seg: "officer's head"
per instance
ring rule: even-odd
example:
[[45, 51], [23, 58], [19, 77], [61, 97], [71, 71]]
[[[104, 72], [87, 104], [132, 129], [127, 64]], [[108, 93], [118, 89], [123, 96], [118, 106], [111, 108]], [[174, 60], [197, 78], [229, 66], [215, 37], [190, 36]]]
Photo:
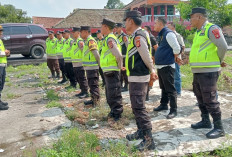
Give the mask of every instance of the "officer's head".
[[123, 28], [123, 24], [121, 23], [116, 23], [115, 28], [115, 29], [117, 33], [117, 34], [121, 34]]
[[176, 29], [176, 25], [172, 22], [167, 25], [170, 30], [175, 31]]
[[79, 38], [80, 36], [80, 28], [78, 27], [73, 27], [72, 30], [72, 34], [75, 39]]
[[205, 8], [201, 7], [196, 7], [198, 8], [193, 8], [191, 14], [189, 15], [190, 19], [190, 22], [192, 27], [200, 29], [203, 24], [204, 24], [207, 19], [207, 13]]
[[49, 38], [52, 39], [54, 38], [54, 31], [50, 30], [49, 32], [48, 30]]
[[90, 34], [91, 32], [91, 30], [90, 26], [81, 26], [80, 33], [81, 31], [81, 39], [82, 37], [85, 41]]
[[151, 27], [149, 26], [145, 26], [144, 29], [149, 33], [151, 33]]
[[101, 40], [103, 38], [103, 34], [102, 36], [101, 30], [99, 30], [95, 33], [97, 34], [97, 38]]
[[58, 39], [60, 39], [64, 36], [62, 34], [64, 33], [61, 31], [57, 31], [56, 35]]
[[65, 29], [63, 33], [63, 37], [66, 39], [70, 38], [70, 30], [66, 29]]
[[109, 33], [113, 32], [113, 30], [115, 27], [115, 22], [113, 20], [109, 19], [103, 19], [102, 26], [101, 27], [101, 31], [104, 36], [108, 35]]
[[154, 31], [159, 32], [164, 28], [167, 23], [166, 19], [163, 17], [158, 17], [155, 21], [154, 27]]
[[126, 14], [124, 20], [127, 23], [125, 23], [127, 34], [130, 35], [139, 27], [141, 26], [142, 22], [141, 16], [141, 12], [134, 10], [132, 11], [126, 12]]
[[3, 33], [3, 28], [0, 24], [0, 39], [2, 37]]

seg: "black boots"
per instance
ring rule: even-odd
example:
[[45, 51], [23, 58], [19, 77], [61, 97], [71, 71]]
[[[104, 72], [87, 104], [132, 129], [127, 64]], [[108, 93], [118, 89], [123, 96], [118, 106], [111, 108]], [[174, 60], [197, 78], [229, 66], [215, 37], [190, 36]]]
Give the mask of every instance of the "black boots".
[[86, 98], [90, 97], [89, 96], [88, 92], [79, 92], [81, 93], [74, 95], [77, 97], [81, 99]]
[[126, 139], [130, 141], [141, 139], [143, 138], [143, 131], [140, 129], [137, 130], [137, 131], [131, 134], [126, 135]]
[[155, 144], [152, 136], [151, 129], [147, 129], [149, 130], [145, 130], [141, 131], [143, 132], [143, 140], [140, 144], [135, 147], [137, 149], [140, 151], [149, 150], [154, 150], [155, 148]]
[[0, 110], [8, 110], [9, 106], [8, 108], [8, 103], [4, 102], [3, 103], [0, 99]]
[[84, 105], [87, 106], [92, 105], [92, 107], [95, 107], [99, 106], [100, 102], [100, 100], [98, 99], [90, 99], [92, 100], [84, 101]]
[[201, 121], [195, 124], [193, 124], [192, 123], [191, 128], [195, 129], [208, 128], [212, 128], [212, 126], [209, 118], [209, 114], [203, 114], [201, 115], [202, 119]]
[[214, 129], [207, 133], [206, 136], [207, 138], [212, 139], [218, 138], [224, 136], [225, 136], [225, 134], [222, 124], [221, 120], [217, 120], [219, 121], [214, 122]]
[[64, 73], [62, 73], [62, 77], [63, 79], [59, 82], [57, 83], [61, 84], [64, 84], [67, 80]]
[[154, 111], [159, 111], [168, 110], [168, 106], [167, 105], [159, 104], [161, 105], [156, 108], [154, 108]]
[[121, 92], [124, 92], [128, 91], [128, 84], [124, 84], [126, 85], [121, 89]]
[[56, 72], [52, 72], [52, 76], [51, 76], [54, 80], [56, 78], [55, 73]]
[[60, 79], [60, 73], [57, 73], [56, 78], [59, 79]]
[[166, 118], [169, 119], [171, 119], [177, 116], [177, 111], [172, 110], [174, 111], [172, 111], [171, 109], [170, 111]]

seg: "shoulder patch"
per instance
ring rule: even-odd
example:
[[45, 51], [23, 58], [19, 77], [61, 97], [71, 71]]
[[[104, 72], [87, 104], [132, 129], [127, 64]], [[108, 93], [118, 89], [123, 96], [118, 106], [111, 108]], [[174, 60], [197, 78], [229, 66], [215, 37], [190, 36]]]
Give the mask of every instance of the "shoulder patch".
[[123, 41], [126, 42], [127, 42], [127, 37], [125, 36], [123, 36]]
[[94, 40], [90, 40], [89, 43], [89, 49], [92, 50], [93, 50], [97, 49], [97, 45], [95, 41]]
[[138, 35], [137, 38], [136, 36], [134, 40], [135, 40], [136, 47], [140, 47], [141, 46], [140, 39], [141, 39]]
[[107, 44], [110, 49], [112, 49], [113, 48], [113, 44], [112, 40], [109, 40]]
[[84, 42], [82, 41], [79, 42], [80, 48], [83, 48], [84, 46]]
[[212, 31], [212, 32], [217, 40], [218, 39], [220, 38], [220, 33], [219, 29], [215, 29], [213, 30]]

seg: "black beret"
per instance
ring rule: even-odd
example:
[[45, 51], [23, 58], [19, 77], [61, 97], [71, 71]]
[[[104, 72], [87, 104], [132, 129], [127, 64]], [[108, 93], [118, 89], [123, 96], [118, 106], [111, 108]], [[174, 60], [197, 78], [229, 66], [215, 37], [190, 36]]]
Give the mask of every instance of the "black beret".
[[90, 31], [90, 29], [91, 31], [90, 26], [81, 26], [81, 27], [80, 31], [85, 30]]
[[65, 29], [63, 33], [70, 33], [70, 30], [66, 29]]
[[62, 34], [64, 32], [60, 31], [57, 31], [56, 35], [57, 34]]
[[115, 26], [115, 22], [113, 20], [109, 19], [104, 19], [103, 18], [103, 22], [101, 23], [114, 28]]
[[0, 31], [3, 31], [3, 28], [0, 24]]
[[127, 18], [141, 18], [142, 16], [141, 12], [136, 10], [131, 11], [127, 12], [126, 12], [124, 20], [125, 22]]
[[49, 32], [48, 30], [48, 34], [54, 34], [54, 31], [50, 30]]
[[123, 24], [121, 23], [116, 23], [116, 27], [123, 27]]
[[101, 33], [101, 30], [98, 30], [96, 33], [96, 34]]
[[188, 15], [190, 16], [196, 13], [200, 13], [204, 15], [208, 14], [206, 13], [206, 9], [202, 7], [195, 7], [197, 8], [193, 8], [191, 14]]
[[73, 27], [72, 30], [72, 32], [78, 32], [76, 31], [80, 32], [80, 28], [78, 27]]

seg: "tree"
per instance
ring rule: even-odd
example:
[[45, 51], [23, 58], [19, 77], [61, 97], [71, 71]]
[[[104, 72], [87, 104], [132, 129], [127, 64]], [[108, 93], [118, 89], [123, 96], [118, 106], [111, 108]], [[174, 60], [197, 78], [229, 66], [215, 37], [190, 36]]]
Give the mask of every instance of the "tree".
[[124, 7], [124, 3], [119, 0], [108, 0], [107, 5], [106, 4], [105, 8], [110, 9], [120, 9]]
[[1, 5], [0, 3], [0, 23], [31, 23], [31, 18], [27, 16], [27, 12], [22, 10], [23, 9], [17, 9], [12, 5]]
[[220, 26], [221, 27], [228, 25], [231, 25], [232, 21], [232, 15], [231, 17], [232, 11], [232, 4], [228, 4], [228, 0], [200, 0], [202, 1], [196, 0], [190, 0], [189, 3], [184, 2], [180, 2], [177, 6], [177, 10], [179, 11], [181, 16], [183, 19], [187, 19], [189, 18], [188, 15], [189, 14], [191, 13], [191, 9], [195, 7], [203, 7], [207, 9], [208, 15], [208, 19], [212, 22]]

